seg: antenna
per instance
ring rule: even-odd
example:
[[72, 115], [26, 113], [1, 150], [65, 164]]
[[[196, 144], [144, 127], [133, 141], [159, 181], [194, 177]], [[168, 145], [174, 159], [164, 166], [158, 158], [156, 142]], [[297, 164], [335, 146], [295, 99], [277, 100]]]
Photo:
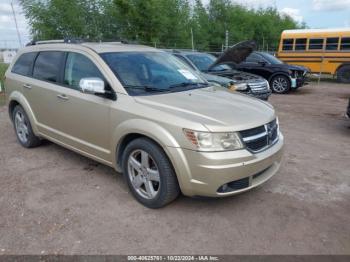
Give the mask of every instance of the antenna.
[[13, 4], [13, 1], [11, 1], [11, 6], [12, 10], [15, 23], [17, 34], [20, 47], [22, 47], [22, 43], [18, 27], [16, 16]]

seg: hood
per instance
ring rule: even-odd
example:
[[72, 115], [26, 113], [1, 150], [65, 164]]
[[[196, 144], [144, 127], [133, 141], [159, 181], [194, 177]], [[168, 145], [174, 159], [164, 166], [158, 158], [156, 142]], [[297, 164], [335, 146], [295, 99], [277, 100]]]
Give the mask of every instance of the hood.
[[238, 64], [245, 60], [256, 48], [256, 43], [257, 42], [249, 40], [251, 41], [247, 41], [241, 42], [229, 48], [208, 68], [210, 69], [220, 64], [228, 64], [233, 63]]
[[231, 79], [232, 82], [237, 83], [242, 83], [240, 82], [247, 83], [252, 83], [264, 81], [265, 80], [261, 77], [260, 76], [245, 72], [232, 69], [233, 70], [222, 71], [214, 72], [216, 71], [211, 71], [211, 75], [212, 74], [216, 76], [219, 76], [223, 78], [227, 78]]
[[201, 73], [208, 82], [210, 82], [219, 83], [220, 85], [227, 86], [235, 82], [231, 79], [226, 77], [223, 77], [218, 75], [203, 73]]
[[[170, 118], [173, 123], [192, 122], [199, 123], [206, 127], [210, 131], [217, 132], [238, 131], [252, 128], [263, 125], [271, 121], [275, 118], [275, 111], [271, 105], [260, 100], [236, 93], [229, 92], [226, 88], [210, 87], [183, 92], [146, 96], [142, 96], [134, 97], [136, 102], [156, 110], [159, 112], [158, 120], [164, 119], [168, 122]], [[183, 128], [191, 128], [184, 125]], [[187, 121], [180, 121], [184, 119]]]

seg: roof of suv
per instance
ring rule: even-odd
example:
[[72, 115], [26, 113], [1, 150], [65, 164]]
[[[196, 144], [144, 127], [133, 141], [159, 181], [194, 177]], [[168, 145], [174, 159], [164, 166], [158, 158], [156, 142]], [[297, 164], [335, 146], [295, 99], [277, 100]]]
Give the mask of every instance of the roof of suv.
[[43, 43], [31, 45], [25, 48], [35, 51], [39, 51], [42, 49], [66, 49], [68, 48], [79, 49], [79, 47], [88, 48], [93, 50], [98, 53], [117, 52], [131, 52], [136, 51], [134, 52], [141, 51], [161, 51], [154, 48], [142, 45], [126, 44], [118, 42], [94, 42], [72, 43], [63, 43], [55, 42], [49, 43]]

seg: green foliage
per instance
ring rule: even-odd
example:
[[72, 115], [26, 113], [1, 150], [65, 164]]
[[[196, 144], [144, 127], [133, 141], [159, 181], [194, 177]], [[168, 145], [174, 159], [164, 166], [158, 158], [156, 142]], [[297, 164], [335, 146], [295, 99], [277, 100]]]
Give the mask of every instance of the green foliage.
[[209, 5], [204, 7], [201, 0], [92, 0], [20, 0], [32, 30], [33, 38], [42, 40], [69, 37], [75, 37], [96, 40], [115, 40], [119, 38], [159, 47], [176, 48], [191, 48], [191, 29], [193, 30], [195, 49], [219, 51], [225, 42], [225, 31], [229, 30], [229, 45], [243, 40], [252, 39], [257, 40], [260, 46], [276, 48], [281, 32], [286, 29], [305, 27], [305, 25], [299, 25], [289, 17], [282, 15], [275, 8], [257, 9], [251, 9], [237, 4], [230, 0], [210, 0]]
[[4, 76], [6, 71], [8, 67], [8, 65], [3, 63], [0, 63], [0, 81], [3, 85]]
[[31, 27], [31, 32], [34, 39], [46, 40], [49, 39], [61, 39], [67, 37], [73, 37], [97, 40], [108, 38], [114, 38], [118, 33], [117, 24], [110, 18], [114, 16], [114, 7], [110, 0], [47, 0], [20, 0], [26, 17], [28, 20]]

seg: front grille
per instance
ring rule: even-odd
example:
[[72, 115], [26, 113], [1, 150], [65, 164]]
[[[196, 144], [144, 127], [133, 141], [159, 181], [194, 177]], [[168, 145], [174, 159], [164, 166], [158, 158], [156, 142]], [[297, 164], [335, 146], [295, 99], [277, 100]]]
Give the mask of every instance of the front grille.
[[242, 131], [240, 131], [240, 134], [247, 149], [255, 153], [258, 152], [262, 151], [270, 147], [278, 141], [278, 124], [276, 119], [272, 121], [265, 125], [250, 129]]
[[261, 82], [254, 82], [248, 83], [248, 85], [252, 91], [257, 92], [265, 92], [269, 90], [267, 81], [263, 81]]

